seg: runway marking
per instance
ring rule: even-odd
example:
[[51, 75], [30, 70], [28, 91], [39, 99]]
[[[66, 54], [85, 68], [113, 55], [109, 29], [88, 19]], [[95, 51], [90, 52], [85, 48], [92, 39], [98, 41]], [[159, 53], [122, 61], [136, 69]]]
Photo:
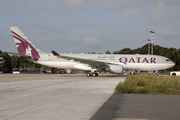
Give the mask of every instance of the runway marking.
[[1, 93], [0, 94], [4, 94], [14, 92], [26, 90], [37, 88], [48, 86], [55, 85], [55, 84], [59, 84], [68, 82], [70, 81], [65, 81], [61, 82], [50, 84], [38, 86], [24, 89], [15, 90]]
[[1, 102], [13, 99], [25, 96], [37, 93], [41, 92], [39, 91], [31, 93], [30, 93], [18, 96], [10, 98], [5, 99], [0, 101]]

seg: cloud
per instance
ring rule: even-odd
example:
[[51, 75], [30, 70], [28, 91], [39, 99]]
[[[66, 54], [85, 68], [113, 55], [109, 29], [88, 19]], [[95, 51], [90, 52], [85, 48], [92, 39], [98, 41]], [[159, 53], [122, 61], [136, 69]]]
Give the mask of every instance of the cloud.
[[42, 48], [42, 50], [49, 51], [53, 48], [56, 50], [66, 52], [78, 51], [89, 52], [93, 51], [96, 52], [114, 51], [119, 50], [123, 48], [128, 47], [132, 49], [138, 48], [147, 43], [147, 39], [152, 37], [148, 30], [154, 29], [155, 33], [155, 43], [160, 45], [166, 42], [169, 46], [175, 47], [179, 48], [179, 45], [174, 43], [168, 43], [167, 40], [179, 41], [180, 35], [177, 31], [180, 31], [180, 0], [174, 0], [173, 1], [167, 0], [154, 0], [150, 1], [140, 0], [93, 0], [50, 0], [52, 1], [44, 0], [32, 0], [28, 1], [18, 0], [13, 1], [11, 0], [1, 0], [0, 3], [0, 25], [2, 30], [0, 34], [0, 39], [1, 41], [0, 48], [5, 48], [3, 45], [6, 41], [10, 43], [12, 42], [12, 37], [7, 37], [11, 35], [9, 30], [9, 26], [16, 26], [20, 28], [33, 42]]
[[172, 18], [172, 13], [170, 12], [170, 8], [168, 8], [168, 6], [163, 3], [164, 2], [158, 1], [156, 8], [152, 11], [151, 16], [154, 20], [154, 21], [158, 22], [156, 21], [161, 22], [168, 20]]
[[103, 43], [98, 40], [98, 39], [94, 37], [92, 38], [84, 38], [86, 39], [82, 42], [88, 47], [95, 48], [101, 48], [103, 45]]
[[83, 0], [67, 0], [67, 2], [70, 8], [71, 7], [78, 7], [82, 6], [83, 2]]
[[174, 38], [178, 37], [179, 35], [176, 31], [167, 29], [159, 28], [161, 29], [157, 29], [156, 31], [156, 35], [157, 34], [163, 38], [163, 39], [167, 39]]
[[140, 12], [139, 14], [138, 10], [134, 9], [127, 9], [125, 12], [125, 17], [132, 17], [139, 18], [140, 16]]

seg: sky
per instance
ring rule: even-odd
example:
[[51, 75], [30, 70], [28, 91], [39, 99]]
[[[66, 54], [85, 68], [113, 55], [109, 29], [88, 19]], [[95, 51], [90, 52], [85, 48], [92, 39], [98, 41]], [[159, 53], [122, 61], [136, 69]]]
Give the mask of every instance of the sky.
[[89, 53], [93, 52], [98, 53], [104, 53], [107, 51], [113, 52], [118, 51], [124, 48], [137, 49], [148, 43], [147, 39], [151, 39], [150, 29], [154, 31], [153, 41], [154, 45], [158, 45], [169, 48], [172, 47], [178, 49], [180, 48], [180, 0], [0, 0], [0, 51], [17, 52], [17, 50], [12, 35], [10, 31], [10, 27], [19, 27], [28, 38], [41, 50], [49, 53], [53, 50], [62, 53]]

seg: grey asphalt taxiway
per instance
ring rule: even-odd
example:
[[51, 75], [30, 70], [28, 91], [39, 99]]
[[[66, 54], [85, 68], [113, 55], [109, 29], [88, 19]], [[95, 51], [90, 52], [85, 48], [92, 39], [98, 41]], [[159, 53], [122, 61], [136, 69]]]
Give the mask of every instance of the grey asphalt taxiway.
[[98, 110], [109, 98], [113, 93], [115, 87], [119, 82], [124, 80], [125, 77], [101, 75], [98, 77], [85, 77], [85, 75], [59, 75], [61, 74], [55, 75], [34, 75], [26, 74], [28, 75], [22, 74], [17, 75], [9, 74], [2, 74], [0, 77], [0, 120], [87, 120], [91, 118]]
[[84, 77], [86, 76], [81, 74], [61, 75], [28, 75], [22, 74], [18, 75], [8, 74], [2, 74], [0, 77], [0, 120], [90, 120], [155, 120], [180, 120], [180, 95], [156, 95], [134, 94], [113, 94], [114, 89], [117, 84], [125, 80], [126, 76], [110, 75], [101, 75], [98, 77]]

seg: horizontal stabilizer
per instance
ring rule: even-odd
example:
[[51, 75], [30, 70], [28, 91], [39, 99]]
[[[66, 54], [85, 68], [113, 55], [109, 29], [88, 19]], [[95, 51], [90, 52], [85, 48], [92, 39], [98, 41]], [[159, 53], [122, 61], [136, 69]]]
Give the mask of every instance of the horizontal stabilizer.
[[60, 56], [60, 54], [56, 53], [58, 52], [52, 51], [53, 55], [56, 56]]
[[30, 55], [25, 55], [13, 52], [5, 52], [8, 53], [17, 57], [28, 59], [32, 58], [31, 57]]

